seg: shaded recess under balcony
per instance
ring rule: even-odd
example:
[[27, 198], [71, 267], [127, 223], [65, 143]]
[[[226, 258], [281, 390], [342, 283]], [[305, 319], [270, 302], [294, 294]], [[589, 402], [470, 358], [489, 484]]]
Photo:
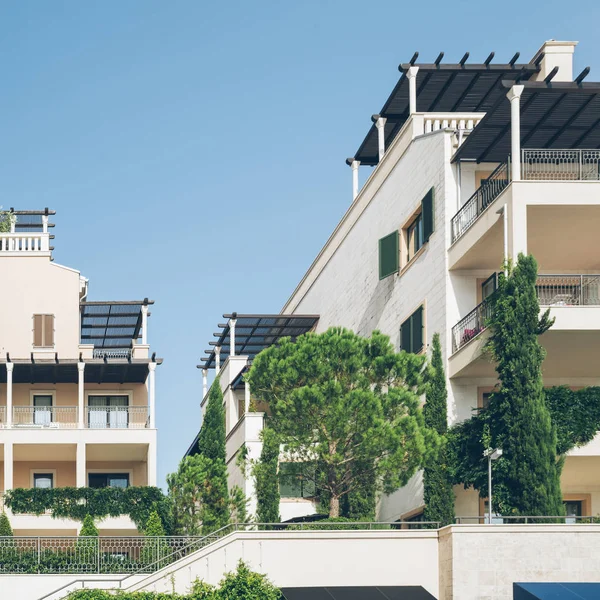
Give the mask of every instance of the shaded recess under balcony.
[[[413, 66], [419, 68], [418, 75], [416, 102], [420, 112], [466, 113], [477, 112], [487, 112], [501, 99], [505, 97], [506, 91], [502, 84], [503, 81], [520, 82], [527, 80], [540, 71], [539, 60], [534, 63], [518, 64], [519, 52], [506, 64], [493, 64], [494, 53], [491, 53], [483, 64], [468, 64], [468, 52], [458, 64], [442, 64], [443, 52], [439, 55], [434, 63], [426, 64], [416, 62], [419, 53], [415, 53], [410, 62], [401, 64], [398, 68], [402, 73], [399, 80], [380, 111], [379, 116], [385, 118], [385, 148], [389, 147], [410, 115], [409, 86], [408, 70]], [[373, 125], [353, 158], [363, 165], [375, 166], [379, 162], [378, 147], [378, 128]]]

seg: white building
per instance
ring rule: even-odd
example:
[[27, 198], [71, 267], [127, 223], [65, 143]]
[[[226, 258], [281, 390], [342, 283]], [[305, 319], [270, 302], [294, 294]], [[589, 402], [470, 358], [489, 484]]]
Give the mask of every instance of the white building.
[[[53, 263], [49, 220], [54, 212], [46, 211], [16, 211], [11, 233], [0, 233], [0, 277], [4, 283], [0, 306], [0, 489], [62, 487], [155, 486], [156, 477], [155, 368], [163, 361], [150, 354], [146, 331], [151, 301], [101, 302], [88, 300], [88, 280], [77, 270]], [[13, 515], [7, 509], [15, 535], [76, 535], [80, 523], [66, 519], [54, 519], [49, 515]], [[124, 535], [138, 533], [129, 516], [105, 519], [99, 526], [102, 535]]]
[[[366, 336], [376, 329], [388, 335], [397, 348], [426, 353], [434, 332], [440, 332], [448, 380], [450, 425], [470, 417], [474, 408], [481, 406], [497, 381], [493, 364], [483, 357], [485, 299], [495, 288], [497, 274], [506, 259], [515, 259], [520, 252], [533, 254], [539, 263], [538, 291], [541, 305], [550, 306], [557, 323], [540, 340], [548, 352], [544, 365], [544, 383], [548, 386], [564, 384], [574, 387], [600, 385], [600, 255], [594, 250], [600, 218], [600, 84], [584, 82], [589, 68], [574, 78], [572, 64], [576, 42], [548, 41], [528, 63], [518, 63], [518, 53], [506, 64], [493, 63], [493, 54], [482, 64], [468, 63], [468, 54], [457, 64], [444, 64], [440, 55], [433, 64], [418, 64], [416, 54], [409, 63], [400, 65], [401, 76], [354, 157], [348, 160], [353, 176], [353, 203], [283, 308], [281, 317], [315, 315], [316, 331], [342, 325]], [[570, 514], [591, 515], [600, 513], [600, 438], [568, 455], [562, 477], [562, 489]], [[378, 518], [383, 521], [418, 518], [423, 508], [422, 478], [417, 474], [405, 488], [379, 501]], [[233, 461], [238, 448], [256, 439], [261, 414], [250, 412], [248, 399], [243, 409], [226, 397], [228, 416], [228, 457]], [[239, 372], [260, 346], [237, 349], [235, 369], [230, 358], [224, 361], [221, 383], [225, 391], [237, 389]], [[485, 505], [476, 492], [456, 488], [456, 515], [480, 517]], [[360, 165], [375, 167], [360, 191], [358, 181]], [[214, 348], [225, 347], [231, 325], [225, 325]], [[212, 367], [219, 353], [212, 349], [203, 366]], [[232, 480], [242, 476], [230, 468]]]

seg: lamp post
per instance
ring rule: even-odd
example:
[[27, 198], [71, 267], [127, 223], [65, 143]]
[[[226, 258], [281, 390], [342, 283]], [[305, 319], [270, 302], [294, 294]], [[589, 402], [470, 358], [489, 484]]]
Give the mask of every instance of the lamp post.
[[502, 456], [502, 449], [497, 448], [495, 449], [489, 448], [484, 451], [483, 456], [488, 458], [488, 524], [492, 524], [492, 461], [496, 460]]

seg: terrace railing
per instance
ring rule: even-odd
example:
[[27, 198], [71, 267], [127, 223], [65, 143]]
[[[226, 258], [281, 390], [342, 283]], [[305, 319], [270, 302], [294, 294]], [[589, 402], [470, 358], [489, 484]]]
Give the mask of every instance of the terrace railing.
[[141, 429], [149, 427], [149, 406], [86, 406], [87, 417], [86, 422], [86, 427], [92, 429]]
[[485, 329], [487, 321], [491, 315], [491, 304], [488, 300], [484, 300], [461, 320], [452, 328], [452, 352], [456, 352], [478, 335]]
[[7, 426], [6, 423], [6, 407], [4, 406], [0, 406], [0, 428], [4, 428]]
[[103, 358], [127, 359], [131, 358], [132, 354], [132, 350], [130, 348], [118, 349], [114, 349], [94, 348], [93, 353], [93, 358], [98, 358], [105, 359]]
[[539, 275], [537, 280], [536, 289], [540, 304], [546, 306], [600, 306], [600, 275], [578, 275]]
[[7, 252], [28, 254], [38, 252], [49, 252], [50, 248], [49, 241], [49, 234], [45, 233], [27, 232], [21, 233], [0, 233], [0, 253], [5, 253]]
[[510, 180], [510, 172], [509, 161], [499, 165], [460, 209], [452, 219], [451, 226], [452, 243], [456, 242], [473, 224], [480, 216], [493, 202], [509, 184]]
[[586, 181], [600, 181], [600, 150], [573, 149], [557, 150], [533, 149], [522, 149], [521, 169], [523, 180], [571, 181], [575, 180]]
[[18, 407], [13, 407], [13, 422], [12, 426], [18, 428], [76, 428], [78, 420], [78, 408], [74, 406], [54, 406], [50, 407], [20, 406]]

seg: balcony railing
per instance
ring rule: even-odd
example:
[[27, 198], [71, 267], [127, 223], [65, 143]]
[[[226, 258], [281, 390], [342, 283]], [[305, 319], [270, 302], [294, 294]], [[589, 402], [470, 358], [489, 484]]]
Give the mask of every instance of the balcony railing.
[[562, 150], [522, 149], [521, 169], [523, 180], [579, 181], [600, 181], [600, 150]]
[[49, 233], [22, 232], [24, 233], [0, 233], [0, 253], [11, 252], [25, 253], [44, 252], [49, 252]]
[[6, 407], [4, 406], [0, 406], [0, 428], [5, 428], [6, 426]]
[[491, 315], [491, 304], [489, 300], [485, 300], [469, 313], [452, 328], [452, 352], [456, 352], [460, 349], [484, 330], [486, 326], [486, 322]]
[[86, 427], [93, 429], [141, 429], [149, 427], [149, 411], [147, 406], [130, 406], [126, 407], [108, 406], [89, 406], [86, 408], [87, 414]]
[[106, 358], [123, 359], [128, 359], [132, 357], [132, 349], [128, 348], [120, 349], [112, 349], [94, 348], [93, 353], [93, 358], [98, 358], [102, 359]]
[[536, 289], [540, 304], [544, 306], [600, 306], [600, 275], [539, 275], [537, 281]]
[[493, 202], [508, 185], [510, 181], [510, 170], [508, 161], [499, 165], [493, 172], [461, 208], [451, 220], [452, 243], [456, 242], [473, 224], [479, 217]]
[[13, 407], [13, 427], [22, 428], [76, 428], [78, 420], [78, 407], [68, 406], [39, 407], [29, 406], [25, 407]]

